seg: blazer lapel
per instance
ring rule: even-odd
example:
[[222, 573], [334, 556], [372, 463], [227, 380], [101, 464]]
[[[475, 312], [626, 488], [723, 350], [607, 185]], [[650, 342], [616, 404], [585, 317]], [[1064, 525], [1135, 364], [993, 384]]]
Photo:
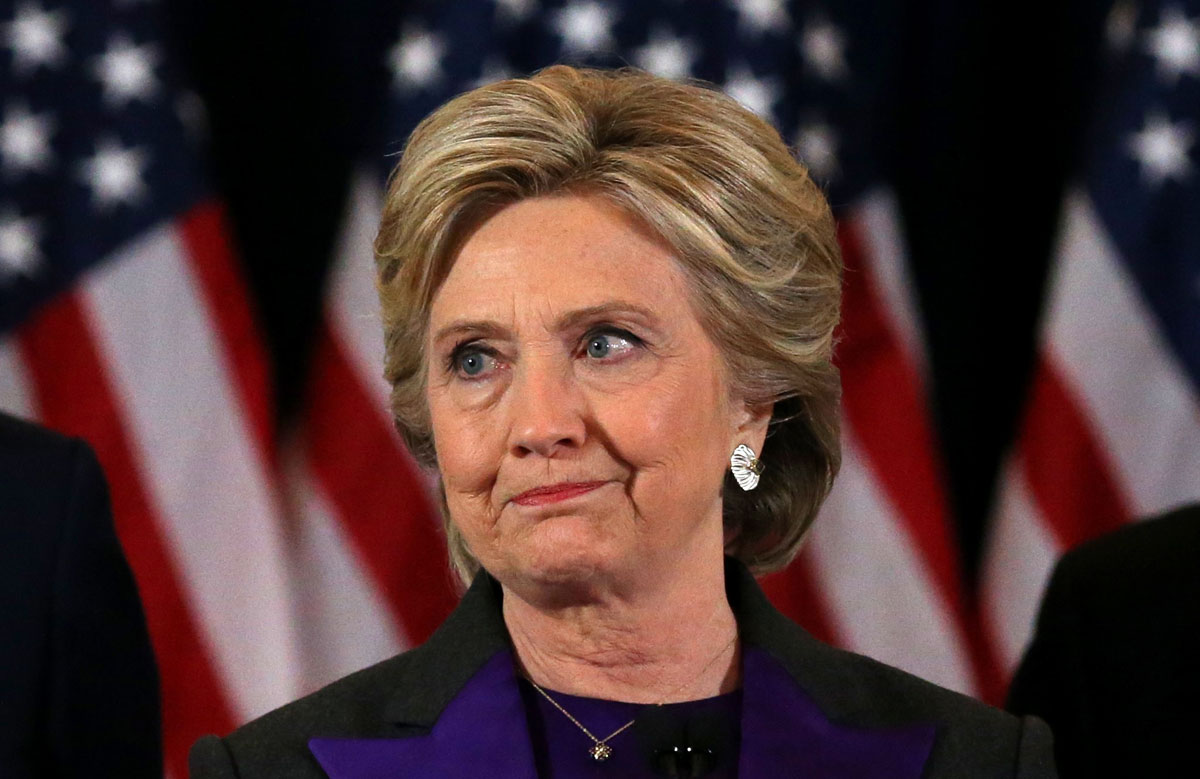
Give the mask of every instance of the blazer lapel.
[[486, 773], [491, 776], [535, 779], [536, 774], [526, 717], [515, 676], [512, 657], [508, 650], [500, 650], [479, 670], [450, 702], [427, 734], [391, 739], [311, 739], [310, 749], [331, 779], [392, 779], [409, 776], [432, 777], [462, 777]]
[[454, 612], [426, 643], [402, 657], [404, 664], [397, 673], [394, 693], [382, 714], [384, 729], [396, 733], [395, 737], [367, 738], [324, 737], [309, 740], [309, 749], [332, 779], [395, 779], [399, 777], [456, 777], [480, 775], [534, 779], [536, 775], [527, 723], [501, 609], [502, 598], [499, 586], [490, 576], [478, 575]]
[[748, 646], [743, 655], [743, 699], [742, 734], [738, 776], [742, 779], [762, 779], [787, 775], [821, 778], [860, 779], [918, 779], [933, 745], [936, 730], [930, 725], [883, 728], [853, 727], [836, 723], [828, 719], [812, 698], [805, 693], [782, 665], [762, 649]]

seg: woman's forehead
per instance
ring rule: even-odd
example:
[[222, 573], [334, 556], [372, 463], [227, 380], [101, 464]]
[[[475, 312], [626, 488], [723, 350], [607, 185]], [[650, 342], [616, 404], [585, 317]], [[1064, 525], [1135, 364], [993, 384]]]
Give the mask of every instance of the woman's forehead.
[[604, 307], [648, 310], [678, 316], [688, 304], [686, 280], [672, 248], [618, 208], [595, 196], [568, 195], [521, 200], [494, 214], [465, 240], [432, 303], [431, 326], [435, 332], [448, 321], [466, 316], [510, 320], [535, 317], [554, 323], [577, 312]]

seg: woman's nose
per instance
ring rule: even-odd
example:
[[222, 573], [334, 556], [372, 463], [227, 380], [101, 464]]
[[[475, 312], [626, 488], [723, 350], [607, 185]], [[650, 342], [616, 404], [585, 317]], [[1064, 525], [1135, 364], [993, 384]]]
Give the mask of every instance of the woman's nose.
[[532, 453], [548, 457], [582, 446], [586, 433], [583, 398], [579, 388], [569, 370], [556, 365], [533, 363], [524, 363], [517, 368], [514, 383], [510, 385], [511, 403], [510, 449], [515, 456], [525, 456]]

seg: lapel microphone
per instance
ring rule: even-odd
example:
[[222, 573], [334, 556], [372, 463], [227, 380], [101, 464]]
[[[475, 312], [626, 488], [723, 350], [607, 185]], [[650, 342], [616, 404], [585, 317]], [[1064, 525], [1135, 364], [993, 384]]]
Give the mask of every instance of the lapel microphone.
[[643, 758], [656, 775], [692, 779], [730, 775], [736, 761], [737, 746], [734, 736], [734, 724], [729, 716], [721, 712], [703, 712], [681, 717], [665, 707], [652, 707], [639, 717], [633, 728]]

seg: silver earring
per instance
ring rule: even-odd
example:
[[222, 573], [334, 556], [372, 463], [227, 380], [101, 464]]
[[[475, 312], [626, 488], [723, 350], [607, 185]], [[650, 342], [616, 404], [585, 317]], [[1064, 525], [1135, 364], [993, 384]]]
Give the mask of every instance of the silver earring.
[[730, 468], [739, 486], [745, 491], [756, 489], [765, 465], [756, 457], [754, 451], [744, 444], [739, 444], [735, 449], [730, 458]]

